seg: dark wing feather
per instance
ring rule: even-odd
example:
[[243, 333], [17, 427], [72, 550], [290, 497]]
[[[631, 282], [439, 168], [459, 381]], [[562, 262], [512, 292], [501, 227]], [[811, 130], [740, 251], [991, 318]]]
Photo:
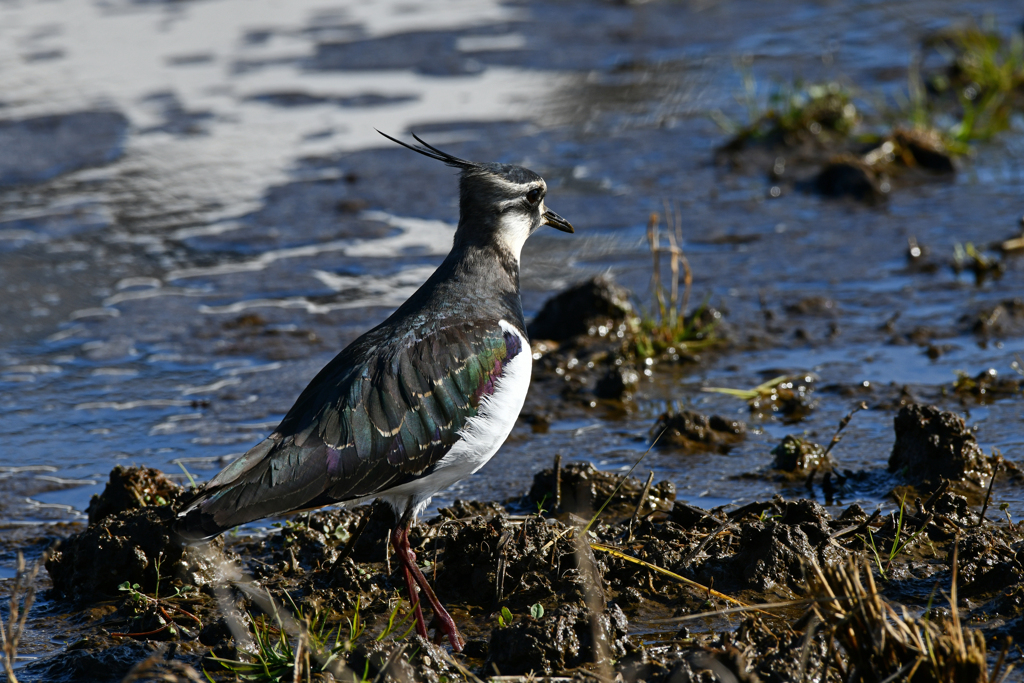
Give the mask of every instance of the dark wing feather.
[[476, 412], [482, 398], [489, 393], [509, 360], [522, 351], [518, 337], [496, 324], [466, 323], [452, 325], [418, 337], [378, 339], [370, 332], [336, 357], [306, 388], [275, 432], [209, 481], [187, 505], [175, 529], [186, 538], [205, 538], [242, 523], [271, 515], [379, 494], [387, 489], [414, 479], [440, 460], [458, 439], [460, 430]]

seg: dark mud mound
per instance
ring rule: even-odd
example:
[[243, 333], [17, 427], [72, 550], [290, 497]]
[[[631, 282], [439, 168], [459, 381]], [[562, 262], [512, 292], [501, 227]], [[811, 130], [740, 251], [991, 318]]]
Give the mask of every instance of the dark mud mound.
[[660, 416], [651, 431], [652, 437], [658, 438], [657, 445], [662, 448], [677, 448], [689, 451], [715, 451], [725, 454], [736, 443], [744, 438], [747, 426], [741, 421], [727, 419], [716, 415], [708, 416], [689, 410], [683, 410], [678, 412], [667, 411]]
[[573, 604], [565, 604], [538, 619], [527, 616], [515, 621], [509, 626], [496, 628], [491, 634], [489, 663], [503, 675], [564, 672], [587, 663], [593, 663], [622, 658], [630, 647], [626, 638], [628, 622], [621, 610], [615, 605], [600, 614], [590, 614], [586, 608]]
[[731, 564], [746, 585], [761, 591], [767, 591], [777, 585], [799, 592], [805, 590], [808, 570], [807, 559], [814, 558], [820, 565], [831, 566], [845, 556], [845, 551], [831, 541], [832, 530], [829, 524], [831, 517], [821, 505], [809, 500], [782, 502], [776, 506], [780, 511], [776, 517], [742, 524], [739, 533], [739, 550], [731, 559]]
[[616, 284], [608, 275], [600, 275], [583, 282], [573, 285], [547, 300], [535, 319], [528, 325], [528, 333], [531, 339], [561, 341], [588, 334], [597, 334], [601, 325], [607, 330], [613, 329], [634, 313], [629, 301], [630, 291]]
[[[164, 579], [176, 578], [189, 585], [200, 586], [207, 583], [212, 573], [212, 566], [202, 550], [183, 546], [173, 538], [169, 527], [175, 515], [169, 506], [134, 509], [111, 515], [64, 541], [46, 563], [56, 593], [64, 597], [82, 601], [94, 601], [116, 596], [122, 582], [138, 583], [142, 592], [153, 592], [160, 577]], [[219, 538], [210, 543], [223, 546]]]
[[[175, 516], [172, 504], [184, 491], [156, 469], [118, 466], [112, 470], [104, 492], [93, 497], [88, 508], [89, 524], [86, 530], [65, 540], [46, 562], [56, 594], [79, 601], [94, 601], [116, 596], [122, 583], [137, 584], [143, 592], [152, 591], [160, 579], [175, 579], [192, 586], [204, 585], [212, 574], [211, 562], [204, 549], [184, 547], [173, 535], [169, 527]], [[223, 545], [222, 539], [212, 541], [219, 552]]]
[[985, 485], [993, 472], [992, 460], [983, 453], [974, 436], [960, 417], [933, 406], [911, 404], [901, 408], [895, 420], [896, 441], [889, 459], [888, 471], [900, 474], [914, 483], [928, 487], [936, 487], [942, 479], [981, 486]]
[[153, 468], [135, 467], [126, 468], [119, 465], [114, 467], [109, 476], [109, 480], [102, 494], [94, 495], [87, 509], [89, 526], [95, 524], [108, 516], [125, 511], [139, 508], [170, 505], [183, 492], [180, 486], [170, 480], [161, 472]]
[[121, 155], [128, 126], [128, 120], [119, 112], [101, 111], [86, 111], [13, 121], [0, 122], [0, 187], [42, 182], [61, 174], [87, 167], [108, 163]]
[[585, 599], [586, 567], [581, 568], [569, 528], [557, 521], [533, 515], [518, 524], [503, 515], [488, 520], [481, 517], [466, 520], [458, 524], [445, 524], [438, 530], [440, 546], [444, 554], [437, 572], [435, 587], [441, 599], [492, 609], [503, 603], [520, 614], [536, 603], [543, 603], [553, 608], [555, 604]]
[[[588, 516], [598, 509], [614, 492], [622, 477], [614, 473], [597, 471], [591, 463], [580, 462], [546, 469], [536, 474], [528, 496], [531, 505], [540, 505], [556, 512], [566, 512]], [[608, 516], [631, 515], [639, 503], [645, 486], [636, 479], [628, 478], [614, 495], [606, 508]], [[655, 509], [670, 510], [676, 495], [674, 483], [663, 480], [652, 487], [644, 501], [649, 511]]]
[[770, 452], [774, 456], [772, 467], [776, 469], [788, 472], [804, 472], [824, 466], [832, 467], [832, 463], [822, 446], [818, 444], [793, 435], [788, 435]]
[[888, 181], [884, 177], [880, 178], [878, 173], [862, 159], [851, 154], [841, 154], [830, 158], [815, 177], [813, 183], [806, 186], [826, 197], [835, 198], [847, 196], [870, 205], [876, 205], [887, 199]]
[[[788, 683], [802, 680], [807, 672], [821, 671], [829, 654], [825, 634], [821, 631], [806, 634], [794, 629], [779, 629], [776, 624], [768, 625], [759, 617], [747, 617], [735, 631], [722, 634], [716, 646], [734, 654], [734, 675], [739, 674], [738, 680], [768, 683]], [[743, 657], [735, 657], [736, 653]]]

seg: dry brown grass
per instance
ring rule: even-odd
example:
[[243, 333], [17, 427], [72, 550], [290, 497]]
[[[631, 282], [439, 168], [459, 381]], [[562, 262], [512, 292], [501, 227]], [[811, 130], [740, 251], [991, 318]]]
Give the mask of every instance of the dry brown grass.
[[27, 618], [35, 597], [35, 579], [47, 559], [49, 551], [43, 553], [31, 567], [27, 567], [22, 553], [18, 552], [17, 569], [16, 575], [11, 585], [8, 616], [5, 624], [0, 619], [0, 647], [2, 651], [4, 669], [8, 683], [18, 683], [14, 667], [21, 638], [24, 632]]
[[832, 655], [833, 663], [848, 683], [886, 683], [897, 681], [916, 683], [998, 683], [1006, 678], [1012, 667], [1004, 665], [1003, 655], [989, 670], [984, 636], [979, 631], [963, 628], [956, 605], [956, 555], [954, 551], [954, 573], [950, 596], [950, 614], [939, 618], [913, 617], [906, 608], [892, 606], [879, 594], [868, 563], [863, 560], [854, 560], [831, 567], [822, 568], [814, 564], [810, 587], [817, 600], [813, 610], [831, 631], [831, 638], [840, 645], [845, 655], [845, 662], [834, 649]]

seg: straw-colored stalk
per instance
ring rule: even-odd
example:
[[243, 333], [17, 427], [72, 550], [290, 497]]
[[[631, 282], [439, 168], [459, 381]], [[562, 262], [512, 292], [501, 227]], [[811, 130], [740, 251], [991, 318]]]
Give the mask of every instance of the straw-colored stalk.
[[847, 683], [907, 681], [914, 683], [999, 683], [1009, 672], [1009, 667], [1003, 670], [1003, 657], [988, 671], [984, 636], [979, 631], [963, 628], [956, 605], [956, 554], [954, 550], [953, 586], [950, 595], [950, 616], [936, 619], [928, 616], [912, 617], [904, 606], [892, 606], [879, 594], [867, 561], [858, 560], [823, 568], [814, 562], [810, 588], [817, 599], [813, 611], [826, 624], [846, 655], [846, 665], [836, 656], [835, 661]]

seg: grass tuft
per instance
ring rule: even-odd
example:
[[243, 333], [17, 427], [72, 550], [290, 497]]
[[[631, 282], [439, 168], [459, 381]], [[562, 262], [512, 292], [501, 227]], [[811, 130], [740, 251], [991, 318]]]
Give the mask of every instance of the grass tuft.
[[[671, 230], [664, 230], [668, 244], [662, 247], [659, 214], [651, 213], [647, 229], [647, 240], [653, 263], [651, 287], [655, 309], [632, 321], [633, 350], [639, 358], [645, 358], [685, 351], [699, 351], [719, 344], [723, 341], [716, 333], [722, 315], [709, 307], [706, 300], [693, 313], [688, 313], [692, 284], [692, 270], [682, 248], [682, 218], [679, 212], [666, 206], [666, 213], [673, 225]], [[668, 255], [671, 277], [666, 281], [662, 280], [662, 255]]]
[[[329, 609], [317, 606], [306, 609], [296, 606], [289, 596], [294, 616], [286, 615], [271, 599], [269, 618], [266, 613], [250, 619], [256, 650], [249, 661], [210, 657], [243, 681], [267, 682], [309, 680], [311, 676], [324, 672], [333, 672], [344, 665], [348, 655], [352, 653], [365, 630], [360, 614], [360, 605], [358, 599], [352, 619], [347, 619], [347, 628], [341, 624], [328, 628]], [[375, 639], [378, 643], [389, 637], [403, 641], [415, 626], [411, 609], [403, 616], [399, 616], [400, 604], [391, 611], [386, 626]], [[370, 680], [368, 663], [361, 676], [351, 671], [354, 683], [365, 683]]]
[[938, 683], [948, 681], [969, 681], [981, 683], [1000, 681], [1009, 672], [1002, 656], [990, 672], [987, 664], [985, 638], [979, 631], [964, 628], [959, 618], [956, 594], [956, 555], [954, 551], [953, 585], [950, 594], [950, 616], [937, 618], [926, 616], [914, 619], [904, 607], [895, 608], [882, 598], [865, 563], [856, 560], [823, 568], [814, 563], [810, 581], [811, 589], [817, 600], [812, 610], [819, 619], [828, 626], [834, 638], [846, 653], [845, 663], [833, 652], [843, 680], [855, 683], [901, 680], [916, 683]]

